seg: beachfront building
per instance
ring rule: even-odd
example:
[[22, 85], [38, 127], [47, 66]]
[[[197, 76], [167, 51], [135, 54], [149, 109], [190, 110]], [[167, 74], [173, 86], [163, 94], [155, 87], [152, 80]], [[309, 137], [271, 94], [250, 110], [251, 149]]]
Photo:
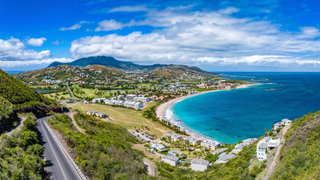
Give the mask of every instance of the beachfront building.
[[217, 164], [221, 163], [225, 163], [229, 161], [229, 160], [234, 158], [237, 156], [233, 154], [226, 154], [220, 157], [219, 158], [216, 163]]
[[194, 145], [202, 143], [200, 142], [202, 141], [198, 139], [190, 136], [189, 136], [185, 138], [184, 137], [184, 141], [189, 142], [189, 144]]
[[183, 157], [184, 156], [183, 153], [176, 151], [170, 151], [169, 150], [168, 155], [173, 156], [177, 157], [175, 156], [177, 156], [177, 153], [179, 157]]
[[182, 138], [182, 136], [175, 133], [170, 133], [166, 135], [166, 136], [171, 138], [171, 140], [176, 141], [183, 139]]
[[179, 157], [172, 156], [168, 155], [166, 155], [162, 157], [162, 161], [171, 165], [172, 166], [177, 166], [179, 163]]
[[150, 148], [153, 149], [160, 151], [160, 152], [165, 151], [166, 151], [165, 147], [161, 144], [152, 144]]
[[264, 138], [258, 142], [257, 147], [256, 154], [257, 152], [257, 159], [260, 161], [266, 160], [267, 158], [267, 152], [271, 150], [272, 149], [276, 148], [280, 143], [280, 139], [272, 140], [272, 138], [270, 137], [266, 137]]
[[191, 162], [191, 169], [195, 171], [204, 171], [209, 168], [209, 161], [201, 159], [195, 158], [197, 159], [193, 159]]
[[208, 140], [203, 140], [205, 141], [201, 142], [201, 146], [202, 146], [206, 148], [215, 150], [216, 149], [221, 146], [220, 142]]

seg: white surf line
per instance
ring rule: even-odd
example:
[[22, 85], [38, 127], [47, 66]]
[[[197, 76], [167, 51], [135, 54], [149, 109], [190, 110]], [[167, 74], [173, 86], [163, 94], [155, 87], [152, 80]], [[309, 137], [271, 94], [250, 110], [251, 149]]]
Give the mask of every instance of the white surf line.
[[67, 180], [67, 179], [63, 170], [57, 157], [54, 150], [53, 149], [53, 148], [47, 135], [46, 131], [43, 127], [44, 123], [43, 125], [44, 122], [42, 122], [42, 128], [44, 131], [50, 146], [53, 152], [55, 157], [62, 172], [65, 179]]

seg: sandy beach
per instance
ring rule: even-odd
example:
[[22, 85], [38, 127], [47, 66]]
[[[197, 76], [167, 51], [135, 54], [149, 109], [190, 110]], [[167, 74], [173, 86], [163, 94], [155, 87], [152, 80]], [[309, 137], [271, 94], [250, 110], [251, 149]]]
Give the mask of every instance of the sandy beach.
[[[173, 99], [170, 100], [161, 104], [157, 107], [155, 111], [156, 111], [156, 115], [159, 120], [168, 120], [165, 116], [166, 112], [170, 107], [176, 103], [181, 101], [184, 99], [199, 95], [207, 93], [214, 92], [230, 90], [231, 89], [223, 89], [221, 90], [214, 90], [202, 92], [185, 96], [180, 97]], [[190, 135], [199, 139], [208, 139], [206, 138], [205, 138], [200, 135], [198, 135], [189, 131], [187, 131]], [[240, 85], [235, 89], [246, 88], [253, 85], [258, 85], [256, 84], [248, 84], [246, 85]], [[182, 127], [181, 127], [181, 129], [187, 129]]]

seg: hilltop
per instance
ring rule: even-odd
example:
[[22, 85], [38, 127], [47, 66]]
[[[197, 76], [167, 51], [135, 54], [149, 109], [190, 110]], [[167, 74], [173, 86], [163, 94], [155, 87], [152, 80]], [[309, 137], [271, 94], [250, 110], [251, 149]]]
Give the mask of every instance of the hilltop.
[[187, 71], [187, 70], [199, 73], [211, 74], [215, 74], [199, 69], [201, 68], [195, 67], [191, 67], [184, 65], [178, 65], [172, 64], [168, 65], [164, 64], [144, 65], [138, 65], [131, 62], [121, 61], [115, 59], [115, 58], [111, 57], [101, 56], [96, 56], [98, 57], [94, 57], [82, 58], [69, 63], [66, 63], [54, 62], [47, 67], [55, 67], [61, 65], [66, 65], [80, 67], [84, 67], [92, 65], [101, 65], [106, 66], [110, 68], [115, 68], [120, 69], [124, 71], [144, 71], [146, 72], [154, 70], [157, 68], [162, 67], [169, 69], [175, 70], [179, 70], [178, 69]]

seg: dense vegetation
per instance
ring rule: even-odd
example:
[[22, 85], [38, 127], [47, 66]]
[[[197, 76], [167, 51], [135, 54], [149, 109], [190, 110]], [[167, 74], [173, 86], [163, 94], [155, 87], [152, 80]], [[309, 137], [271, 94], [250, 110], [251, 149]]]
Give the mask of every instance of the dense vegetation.
[[77, 113], [74, 118], [76, 122], [81, 128], [85, 130], [86, 134], [80, 133], [75, 127], [68, 116], [64, 115], [55, 117], [51, 120], [49, 122], [54, 128], [60, 131], [69, 146], [74, 149], [76, 162], [87, 176], [93, 179], [144, 179], [148, 178], [142, 161], [143, 155], [142, 151], [135, 150], [131, 147], [133, 143], [139, 143], [137, 139], [123, 128], [114, 124], [108, 123], [91, 116], [81, 113]]
[[29, 117], [24, 121], [24, 125], [21, 130], [15, 133], [10, 136], [2, 136], [0, 143], [0, 179], [22, 180], [27, 179], [39, 180], [44, 179], [45, 175], [44, 166], [44, 161], [40, 157], [44, 150], [42, 146], [38, 144], [37, 129], [35, 126], [35, 121]]
[[13, 105], [8, 101], [0, 96], [0, 121], [3, 118], [8, 118], [11, 113], [13, 113], [14, 109]]
[[50, 104], [54, 102], [54, 101], [47, 98], [41, 95], [23, 83], [19, 80], [9, 75], [5, 72], [0, 69], [0, 96], [12, 103], [16, 108], [25, 107], [37, 104], [45, 105], [46, 104]]
[[[236, 179], [238, 180], [245, 179], [247, 180], [254, 179], [257, 173], [253, 171], [249, 171], [250, 160], [252, 159], [255, 154], [256, 147], [256, 143], [248, 145], [250, 146], [244, 148], [242, 151], [238, 153], [237, 157], [231, 160], [224, 164], [212, 165], [211, 169], [204, 172], [198, 172], [187, 169], [183, 169], [178, 167], [174, 167], [162, 162], [161, 163], [157, 163], [160, 176], [169, 179], [182, 180], [205, 179], [222, 179], [226, 180], [231, 179]], [[255, 170], [259, 167], [256, 167]]]
[[281, 158], [281, 162], [277, 165], [275, 173], [272, 179], [319, 179], [320, 177], [320, 118], [320, 110], [314, 114], [310, 113], [298, 119], [294, 122], [292, 126], [285, 135], [286, 140], [280, 154]]

